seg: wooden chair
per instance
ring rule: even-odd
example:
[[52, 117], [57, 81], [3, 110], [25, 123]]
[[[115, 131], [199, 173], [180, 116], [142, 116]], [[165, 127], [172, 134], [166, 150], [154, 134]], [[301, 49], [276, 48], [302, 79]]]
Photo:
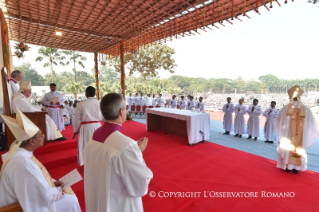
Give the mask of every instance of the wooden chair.
[[23, 211], [19, 203], [16, 203], [0, 208], [0, 212], [21, 212]]
[[[13, 118], [16, 118], [16, 114], [12, 112], [11, 102], [12, 98], [12, 93], [10, 85], [8, 82], [7, 75], [7, 73], [4, 66], [1, 70], [1, 78], [3, 92], [4, 104], [4, 114]], [[27, 116], [36, 126], [38, 126], [41, 131], [45, 134], [46, 132], [46, 119], [45, 114], [46, 116], [47, 112], [24, 112], [26, 113], [22, 113]], [[6, 127], [7, 137], [7, 147], [9, 148], [12, 142], [16, 140], [14, 136], [8, 127]], [[44, 145], [48, 144], [47, 143], [46, 137], [44, 140]]]

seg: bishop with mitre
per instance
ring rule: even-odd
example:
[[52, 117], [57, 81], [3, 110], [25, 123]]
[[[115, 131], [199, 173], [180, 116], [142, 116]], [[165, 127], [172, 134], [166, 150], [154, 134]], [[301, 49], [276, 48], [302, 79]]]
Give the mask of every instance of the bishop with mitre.
[[44, 135], [39, 128], [20, 111], [17, 108], [16, 119], [6, 116], [0, 114], [7, 125], [17, 140], [18, 141], [13, 142], [9, 150], [9, 152], [2, 156], [4, 162], [1, 169], [0, 176], [0, 207], [2, 207], [18, 202], [22, 208], [24, 212], [76, 212], [81, 211], [77, 198], [71, 188], [67, 188], [63, 190], [63, 182], [53, 180], [45, 167], [34, 157], [33, 152], [43, 145]]
[[277, 168], [280, 168], [287, 172], [291, 170], [296, 174], [300, 171], [307, 171], [307, 154], [306, 149], [313, 145], [315, 142], [315, 138], [318, 134], [316, 123], [314, 116], [311, 110], [300, 101], [300, 98], [304, 91], [298, 86], [294, 86], [288, 90], [290, 100], [289, 104], [283, 107], [280, 111], [276, 119], [276, 124], [275, 129], [278, 133], [278, 149]]

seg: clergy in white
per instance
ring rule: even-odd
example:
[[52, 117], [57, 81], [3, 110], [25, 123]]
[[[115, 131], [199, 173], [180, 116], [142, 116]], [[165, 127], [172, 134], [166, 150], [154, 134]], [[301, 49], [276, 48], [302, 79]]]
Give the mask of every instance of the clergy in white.
[[245, 132], [246, 125], [244, 115], [246, 114], [247, 110], [246, 106], [243, 104], [244, 100], [244, 98], [240, 98], [239, 100], [239, 104], [238, 104], [235, 106], [234, 107], [235, 118], [234, 123], [234, 131], [236, 138], [237, 136], [241, 137]]
[[313, 145], [315, 142], [315, 138], [318, 134], [316, 122], [313, 114], [311, 110], [300, 101], [300, 97], [303, 93], [303, 90], [298, 86], [294, 86], [288, 90], [290, 101], [288, 105], [286, 105], [280, 110], [276, 120], [276, 124], [275, 129], [278, 133], [278, 146], [277, 150], [278, 154], [277, 161], [277, 168], [283, 169], [284, 171], [289, 172], [291, 169], [296, 175], [299, 171], [303, 171], [307, 170], [307, 154], [306, 149]]
[[187, 106], [188, 104], [187, 108], [188, 106], [188, 110], [192, 110], [195, 109], [195, 102], [193, 96], [188, 97], [190, 98], [188, 101]]
[[94, 98], [96, 90], [91, 86], [87, 86], [85, 95], [87, 99], [79, 103], [76, 108], [73, 122], [73, 126], [74, 136], [79, 134], [78, 139], [78, 162], [81, 167], [84, 164], [83, 151], [85, 147], [91, 138], [94, 131], [101, 126], [100, 121], [103, 119], [100, 108], [100, 102]]
[[34, 125], [23, 113], [18, 110], [16, 116], [16, 120], [10, 117], [2, 116], [7, 125], [18, 141], [11, 145], [9, 152], [2, 157], [4, 160], [0, 175], [0, 207], [2, 207], [18, 202], [22, 208], [23, 211], [28, 212], [80, 212], [81, 210], [77, 198], [71, 188], [67, 188], [62, 191], [63, 182], [53, 180], [46, 168], [34, 157], [33, 152], [43, 145], [44, 136], [37, 126]]
[[[65, 129], [64, 124], [63, 116], [62, 111], [60, 107], [63, 103], [63, 98], [62, 94], [61, 94], [56, 91], [56, 84], [51, 82], [50, 87], [51, 92], [45, 94], [45, 95], [43, 98], [43, 104], [48, 106], [47, 111], [48, 111], [48, 115], [53, 119], [59, 131], [63, 131]], [[58, 99], [58, 101], [57, 102], [53, 102], [53, 97], [57, 97]]]
[[73, 126], [73, 121], [74, 117], [75, 109], [73, 106], [73, 102], [71, 101], [69, 101], [69, 105], [68, 110], [70, 117], [70, 122]]
[[250, 105], [247, 111], [247, 112], [249, 115], [248, 123], [247, 128], [247, 134], [250, 136], [246, 139], [251, 139], [253, 136], [256, 141], [258, 136], [259, 138], [259, 133], [260, 117], [262, 110], [260, 106], [258, 104], [258, 100], [256, 99], [253, 100], [253, 105]]
[[276, 118], [279, 112], [279, 109], [276, 108], [276, 103], [277, 102], [273, 101], [271, 102], [271, 106], [265, 110], [263, 114], [266, 118], [266, 120], [264, 128], [264, 135], [267, 143], [272, 143], [275, 141], [277, 141], [277, 133], [275, 130], [275, 128]]
[[176, 108], [177, 106], [177, 104], [176, 95], [173, 95], [171, 100], [170, 100], [169, 104], [171, 107], [172, 108]]
[[224, 113], [223, 122], [223, 126], [225, 130], [225, 132], [224, 134], [228, 135], [233, 129], [233, 119], [232, 115], [233, 113], [233, 109], [234, 105], [231, 102], [231, 97], [228, 97], [227, 99], [227, 103], [224, 105], [222, 109]]
[[181, 96], [181, 100], [179, 102], [180, 109], [184, 109], [183, 110], [187, 109], [187, 100], [184, 99], [184, 96]]
[[19, 87], [17, 83], [19, 81], [21, 82], [23, 78], [22, 73], [21, 71], [17, 70], [16, 70], [11, 73], [11, 77], [9, 81], [10, 86], [12, 91], [12, 95], [16, 94], [19, 90]]
[[203, 101], [203, 97], [201, 97], [200, 96], [199, 101], [196, 105], [196, 109], [202, 112], [206, 111], [205, 110], [205, 105]]
[[148, 186], [150, 181], [153, 177], [153, 173], [147, 166], [143, 158], [143, 152], [147, 146], [148, 138], [143, 138], [137, 141], [135, 141], [121, 133], [122, 125], [126, 119], [126, 114], [125, 103], [121, 95], [115, 93], [111, 93], [104, 96], [101, 101], [101, 110], [105, 120], [104, 125], [95, 131], [91, 139], [84, 150], [84, 179], [86, 207], [86, 211], [103, 212], [143, 212], [142, 196], [146, 195], [148, 191]]
[[138, 99], [138, 105], [140, 105], [140, 112], [143, 113], [143, 107], [145, 103], [145, 98], [144, 98], [142, 93], [141, 93], [139, 98]]
[[70, 116], [67, 108], [65, 107], [67, 106], [61, 105], [62, 112], [63, 116], [64, 122], [65, 125], [69, 125], [70, 123]]
[[152, 102], [152, 106], [155, 107], [156, 107], [157, 101], [157, 99], [155, 95], [153, 93]]
[[[43, 108], [39, 108], [32, 104], [28, 99], [31, 95], [31, 82], [30, 80], [26, 82], [22, 81], [21, 82], [20, 91], [13, 96], [12, 104], [13, 112], [16, 113], [18, 109], [23, 112], [35, 112], [46, 111], [46, 108], [42, 107]], [[58, 130], [53, 120], [47, 115], [46, 116], [46, 134], [47, 140], [55, 140], [57, 141], [66, 140]]]
[[162, 98], [162, 94], [159, 94], [159, 96], [156, 100], [156, 101], [160, 107], [164, 107], [164, 99]]
[[127, 97], [128, 111], [131, 112], [131, 107], [134, 103], [135, 102], [135, 98], [131, 96], [133, 95], [131, 94], [130, 92], [129, 97]]

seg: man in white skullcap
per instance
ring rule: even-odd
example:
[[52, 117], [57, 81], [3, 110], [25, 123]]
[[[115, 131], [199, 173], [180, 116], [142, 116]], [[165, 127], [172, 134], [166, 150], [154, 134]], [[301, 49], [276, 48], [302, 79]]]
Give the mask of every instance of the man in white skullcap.
[[11, 131], [18, 141], [13, 142], [8, 153], [5, 154], [3, 158], [4, 163], [3, 163], [0, 174], [0, 207], [2, 207], [18, 202], [22, 208], [23, 211], [28, 212], [53, 211], [54, 212], [77, 212], [81, 211], [77, 198], [71, 188], [67, 188], [63, 190], [63, 182], [53, 180], [46, 169], [33, 155], [34, 151], [43, 145], [44, 135], [34, 123], [25, 116], [21, 111], [17, 110], [16, 119], [6, 116], [0, 114]]
[[308, 107], [301, 103], [300, 98], [304, 91], [298, 86], [294, 86], [288, 90], [290, 100], [289, 104], [284, 106], [280, 111], [277, 117], [275, 129], [278, 133], [278, 146], [277, 150], [278, 154], [277, 161], [277, 168], [280, 168], [287, 172], [291, 170], [296, 174], [300, 171], [304, 171], [307, 170], [307, 154], [306, 149], [313, 145], [315, 142], [315, 138], [318, 134], [316, 122], [314, 116], [312, 112]]
[[[14, 95], [13, 96], [12, 105], [14, 114], [15, 112], [16, 114], [16, 109], [18, 109], [23, 112], [33, 112], [46, 111], [46, 108], [43, 107], [40, 109], [33, 105], [32, 104], [28, 99], [31, 95], [31, 80], [25, 82], [22, 80], [20, 84], [20, 88], [18, 92]], [[47, 140], [52, 140], [59, 141], [66, 140], [66, 139], [60, 132], [57, 128], [52, 118], [47, 115], [46, 116], [46, 134]]]

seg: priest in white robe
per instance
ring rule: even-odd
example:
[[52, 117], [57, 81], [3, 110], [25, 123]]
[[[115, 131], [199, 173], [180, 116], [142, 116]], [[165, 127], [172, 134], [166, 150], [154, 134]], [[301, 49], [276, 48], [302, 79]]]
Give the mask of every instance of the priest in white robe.
[[[19, 92], [14, 95], [13, 96], [12, 104], [13, 112], [16, 113], [18, 109], [23, 112], [35, 112], [46, 111], [46, 108], [42, 107], [43, 108], [39, 108], [32, 104], [28, 99], [31, 95], [31, 82], [30, 80], [26, 82], [22, 81], [21, 80], [21, 84]], [[47, 140], [58, 141], [66, 140], [66, 139], [60, 132], [57, 128], [53, 120], [47, 115], [46, 116], [46, 134]]]
[[195, 109], [195, 102], [193, 96], [190, 96], [187, 104], [187, 109], [192, 111], [193, 110]]
[[181, 100], [179, 102], [180, 109], [184, 110], [187, 109], [187, 100], [185, 100], [184, 96], [181, 96]]
[[21, 82], [23, 80], [23, 76], [21, 71], [17, 70], [16, 70], [11, 73], [11, 77], [9, 81], [10, 86], [12, 91], [12, 95], [16, 94], [19, 90], [19, 86], [18, 86], [17, 82]]
[[291, 171], [296, 174], [300, 171], [307, 171], [307, 154], [306, 149], [313, 145], [318, 134], [316, 122], [313, 114], [311, 110], [300, 101], [300, 97], [303, 93], [303, 90], [298, 86], [294, 86], [288, 90], [290, 101], [288, 105], [286, 105], [280, 110], [276, 120], [276, 124], [275, 129], [278, 133], [278, 146], [277, 150], [278, 154], [277, 161], [277, 168], [283, 169], [284, 171], [289, 172]]
[[37, 126], [32, 123], [23, 113], [17, 110], [16, 119], [5, 116], [1, 116], [17, 140], [11, 146], [9, 152], [4, 155], [4, 162], [1, 169], [0, 176], [0, 207], [2, 207], [18, 202], [24, 212], [80, 212], [81, 210], [77, 198], [71, 188], [67, 188], [63, 190], [63, 182], [52, 179], [46, 168], [34, 157], [33, 152], [43, 145], [44, 135]]
[[156, 107], [157, 102], [157, 98], [156, 98], [155, 94], [153, 94], [152, 101], [152, 106], [155, 107]]
[[145, 104], [145, 100], [146, 102], [145, 98], [144, 98], [142, 93], [141, 93], [139, 98], [138, 99], [138, 104], [140, 107], [140, 111], [138, 112], [143, 113], [145, 113], [143, 111], [143, 107]]
[[275, 128], [276, 118], [279, 112], [279, 109], [276, 108], [276, 103], [277, 102], [273, 101], [271, 102], [271, 106], [265, 110], [263, 114], [266, 118], [266, 120], [264, 128], [264, 134], [266, 141], [264, 142], [268, 143], [272, 143], [275, 141], [277, 141], [277, 133], [275, 130]]
[[240, 137], [245, 133], [246, 129], [246, 125], [244, 115], [246, 114], [247, 110], [246, 106], [243, 104], [244, 100], [244, 98], [240, 98], [239, 100], [239, 104], [238, 104], [235, 106], [234, 107], [235, 118], [234, 123], [234, 132], [236, 137]]
[[70, 118], [70, 124], [73, 125], [73, 121], [74, 117], [75, 109], [73, 106], [73, 102], [71, 101], [69, 101], [69, 105], [68, 110]]
[[224, 112], [223, 123], [223, 127], [225, 130], [225, 135], [229, 135], [230, 131], [234, 130], [233, 129], [233, 117], [232, 117], [234, 105], [231, 102], [231, 97], [228, 97], [227, 99], [227, 103], [223, 106], [222, 111]]
[[171, 107], [172, 108], [176, 108], [177, 106], [177, 104], [176, 95], [173, 95], [171, 100], [170, 100], [169, 104]]
[[62, 113], [64, 121], [65, 126], [66, 125], [69, 125], [70, 123], [70, 117], [68, 109], [63, 105], [61, 105]]
[[256, 141], [259, 136], [260, 120], [260, 116], [262, 113], [262, 109], [258, 103], [258, 99], [254, 99], [253, 101], [253, 105], [250, 105], [247, 111], [247, 112], [249, 115], [249, 117], [247, 127], [247, 134], [250, 136], [246, 139], [251, 139], [253, 136]]
[[50, 87], [51, 92], [45, 94], [45, 95], [43, 98], [43, 104], [48, 106], [47, 111], [48, 111], [48, 115], [53, 119], [57, 127], [61, 132], [65, 129], [64, 124], [63, 116], [62, 111], [60, 107], [60, 105], [63, 105], [63, 98], [62, 94], [58, 93], [56, 90], [56, 84], [51, 82]]
[[156, 101], [159, 106], [160, 107], [164, 107], [164, 99], [162, 98], [162, 94], [159, 94], [159, 96], [156, 100]]
[[94, 131], [101, 126], [101, 121], [103, 118], [100, 109], [100, 102], [94, 97], [96, 90], [93, 86], [87, 86], [85, 94], [87, 99], [79, 103], [76, 108], [74, 116], [73, 125], [74, 137], [79, 133], [78, 140], [78, 162], [81, 167], [84, 164], [83, 151], [85, 147], [89, 141]]
[[131, 96], [133, 95], [131, 94], [130, 92], [129, 97], [127, 97], [128, 111], [131, 112], [131, 107], [134, 103], [135, 102], [135, 98]]
[[205, 105], [203, 101], [203, 97], [199, 97], [199, 101], [196, 105], [196, 109], [202, 112], [205, 112]]
[[104, 125], [95, 131], [91, 139], [84, 150], [84, 179], [86, 207], [86, 211], [103, 212], [143, 212], [142, 196], [147, 195], [149, 182], [153, 178], [153, 174], [146, 164], [143, 158], [143, 152], [147, 146], [148, 138], [143, 138], [137, 141], [135, 141], [121, 133], [122, 125], [126, 119], [126, 114], [125, 103], [121, 94], [111, 93], [104, 96], [101, 101], [101, 110], [105, 120]]

